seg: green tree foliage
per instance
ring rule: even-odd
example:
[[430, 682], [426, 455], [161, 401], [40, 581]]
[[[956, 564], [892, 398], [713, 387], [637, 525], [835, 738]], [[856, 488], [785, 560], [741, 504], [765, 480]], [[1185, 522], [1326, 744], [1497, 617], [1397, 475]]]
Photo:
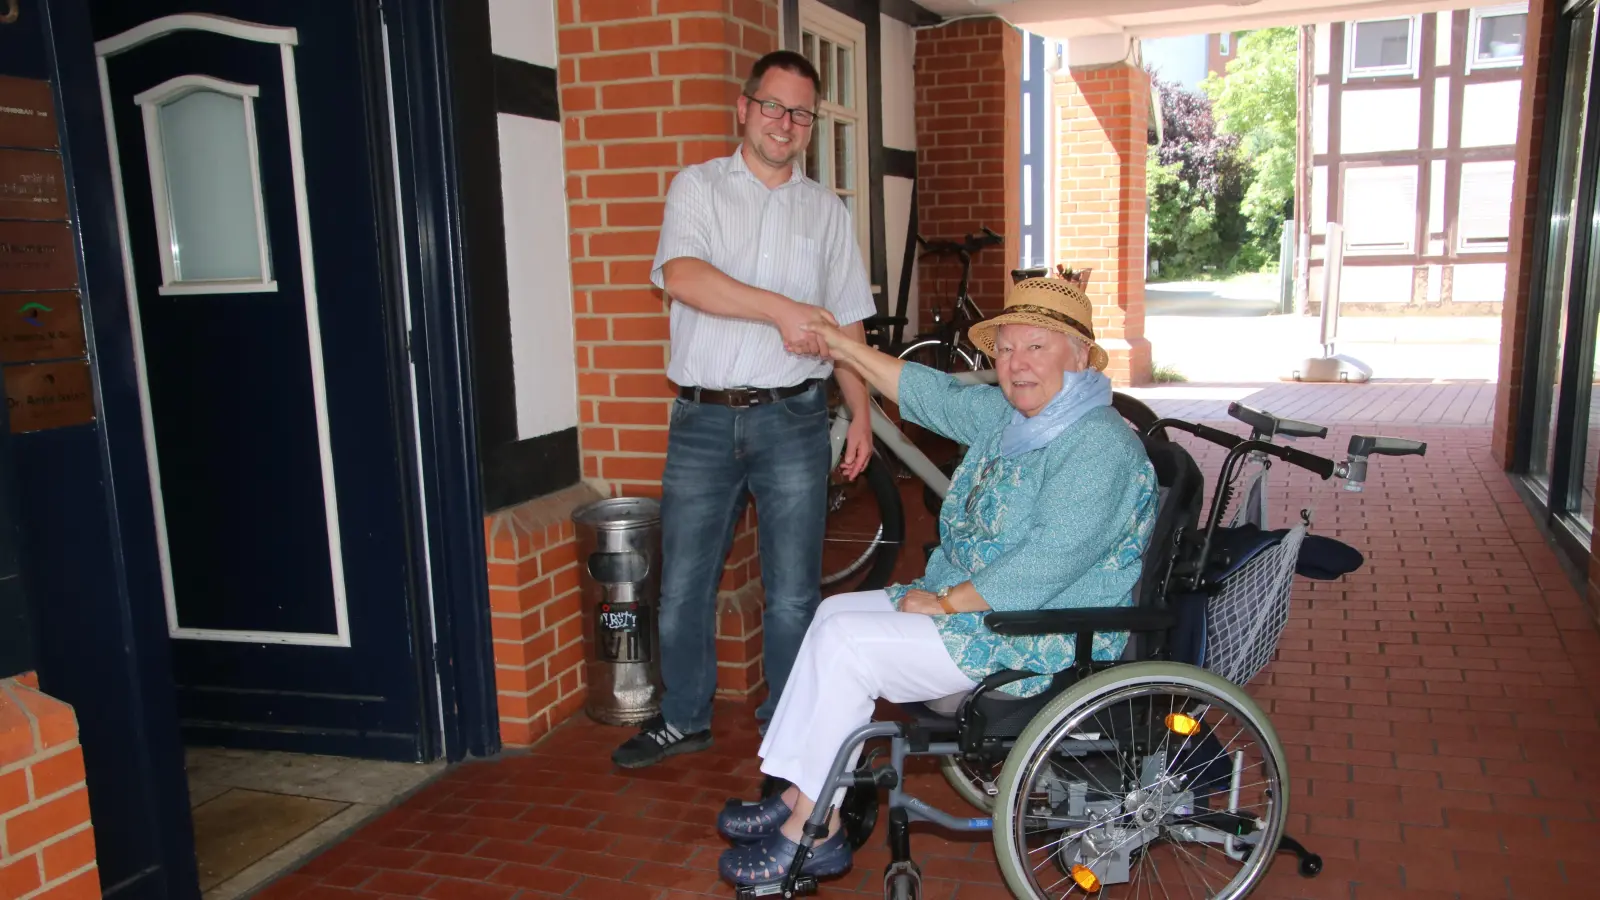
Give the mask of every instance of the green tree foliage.
[[1241, 208], [1254, 241], [1269, 258], [1276, 257], [1276, 244], [1285, 211], [1294, 194], [1295, 153], [1297, 130], [1297, 74], [1298, 36], [1296, 28], [1284, 27], [1249, 32], [1239, 42], [1236, 57], [1228, 63], [1226, 79], [1212, 73], [1201, 86], [1211, 100], [1218, 134], [1238, 135], [1240, 151], [1248, 162], [1250, 175]]

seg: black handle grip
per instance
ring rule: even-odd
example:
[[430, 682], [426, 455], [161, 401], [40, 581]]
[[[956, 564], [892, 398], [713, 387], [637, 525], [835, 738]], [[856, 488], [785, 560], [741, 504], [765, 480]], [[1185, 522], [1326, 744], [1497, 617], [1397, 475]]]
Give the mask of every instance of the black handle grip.
[[1173, 428], [1184, 431], [1231, 450], [1246, 440], [1233, 434], [1208, 426], [1177, 419], [1163, 418], [1158, 420], [1145, 429], [1146, 436], [1153, 436], [1165, 428]]
[[1259, 409], [1234, 402], [1229, 404], [1227, 412], [1232, 417], [1250, 426], [1258, 434], [1269, 437], [1281, 434], [1292, 437], [1307, 438], [1324, 438], [1327, 434], [1327, 427], [1295, 420], [1283, 419]]
[[1347, 449], [1350, 455], [1364, 457], [1374, 455], [1398, 456], [1411, 455], [1425, 455], [1427, 444], [1423, 442], [1388, 437], [1365, 435], [1353, 435]]
[[1263, 449], [1263, 451], [1296, 466], [1312, 472], [1325, 480], [1332, 477], [1337, 468], [1337, 464], [1334, 460], [1322, 457], [1293, 448], [1276, 445], [1268, 445], [1269, 449]]

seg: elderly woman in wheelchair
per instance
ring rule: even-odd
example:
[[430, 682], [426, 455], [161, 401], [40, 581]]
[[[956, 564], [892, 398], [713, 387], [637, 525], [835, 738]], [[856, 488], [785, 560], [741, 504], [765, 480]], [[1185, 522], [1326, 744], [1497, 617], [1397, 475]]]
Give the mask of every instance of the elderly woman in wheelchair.
[[[1209, 897], [1242, 898], [1263, 878], [1276, 850], [1293, 851], [1307, 877], [1320, 871], [1320, 860], [1286, 835], [1288, 761], [1266, 716], [1240, 687], [1269, 660], [1285, 621], [1292, 575], [1334, 578], [1359, 566], [1361, 556], [1338, 542], [1306, 535], [1307, 524], [1269, 532], [1257, 524], [1221, 527], [1240, 462], [1280, 460], [1360, 489], [1368, 454], [1421, 454], [1424, 445], [1357, 435], [1343, 464], [1272, 443], [1272, 436], [1316, 428], [1251, 411], [1252, 439], [1155, 415], [1111, 391], [1082, 290], [1066, 279], [1030, 278], [1015, 285], [1002, 314], [972, 327], [971, 336], [995, 361], [998, 386], [964, 386], [942, 373], [884, 355], [827, 326], [817, 327], [835, 358], [859, 372], [909, 420], [968, 446], [940, 512], [938, 545], [922, 578], [907, 586], [830, 597], [814, 617], [759, 753], [769, 781], [786, 786], [755, 802], [730, 800], [718, 818], [718, 830], [733, 843], [718, 863], [741, 897], [806, 895], [824, 878], [844, 873], [876, 820], [879, 789], [889, 790], [887, 899], [920, 898], [920, 872], [909, 856], [909, 824], [916, 819], [959, 831], [991, 831], [1004, 881], [1018, 897], [1167, 895], [1168, 884]], [[904, 760], [912, 755], [932, 755], [984, 817], [958, 817], [905, 793]], [[1169, 427], [1228, 447], [1206, 527], [1200, 525], [1204, 483], [1192, 457], [1164, 436]], [[889, 765], [860, 760], [867, 741], [889, 738]], [[877, 699], [899, 703], [907, 721], [871, 721]], [[979, 788], [958, 773], [978, 771]]]

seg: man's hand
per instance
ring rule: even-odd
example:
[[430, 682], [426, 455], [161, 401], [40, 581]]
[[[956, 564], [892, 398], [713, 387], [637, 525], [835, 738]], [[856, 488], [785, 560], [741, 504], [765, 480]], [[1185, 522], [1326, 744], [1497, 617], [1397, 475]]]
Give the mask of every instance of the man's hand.
[[779, 330], [786, 350], [790, 353], [831, 359], [826, 344], [818, 335], [805, 329], [807, 325], [822, 323], [837, 326], [837, 322], [830, 312], [823, 308], [779, 297], [780, 302], [775, 303], [768, 317]]
[[900, 611], [933, 616], [944, 615], [945, 613], [934, 594], [923, 590], [914, 589], [907, 592], [900, 602]]
[[854, 480], [866, 467], [873, 449], [872, 442], [871, 422], [867, 419], [854, 418], [847, 429], [846, 443], [840, 466], [840, 472], [848, 480]]

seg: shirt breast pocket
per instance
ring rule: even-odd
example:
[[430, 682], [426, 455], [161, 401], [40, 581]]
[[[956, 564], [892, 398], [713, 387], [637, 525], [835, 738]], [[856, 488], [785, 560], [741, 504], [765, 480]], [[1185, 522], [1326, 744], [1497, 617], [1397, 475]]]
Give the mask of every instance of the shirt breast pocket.
[[823, 260], [819, 242], [809, 237], [795, 235], [790, 238], [789, 255], [786, 277], [787, 296], [796, 301], [826, 306], [821, 290]]

